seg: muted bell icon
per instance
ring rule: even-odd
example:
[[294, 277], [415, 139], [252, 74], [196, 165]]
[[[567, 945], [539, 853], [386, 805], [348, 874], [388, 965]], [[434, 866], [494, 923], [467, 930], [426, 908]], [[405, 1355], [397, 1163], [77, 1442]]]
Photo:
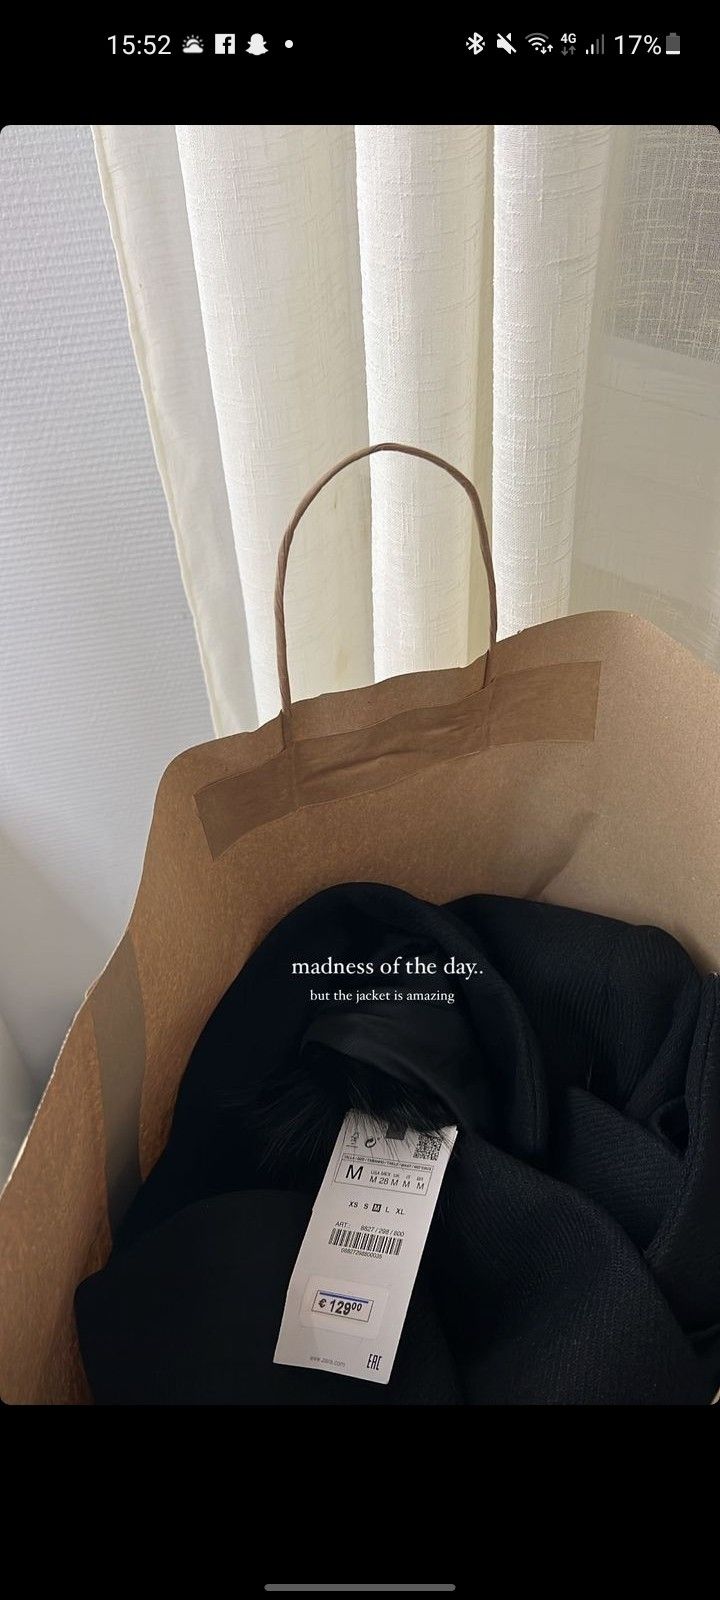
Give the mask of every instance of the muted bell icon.
[[257, 56], [267, 53], [267, 47], [261, 33], [252, 33], [246, 53]]

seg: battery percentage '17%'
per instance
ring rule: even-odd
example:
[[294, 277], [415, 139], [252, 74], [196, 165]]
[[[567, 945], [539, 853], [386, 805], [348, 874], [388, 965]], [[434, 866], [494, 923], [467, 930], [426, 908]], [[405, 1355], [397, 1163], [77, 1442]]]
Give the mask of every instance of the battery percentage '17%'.
[[625, 53], [624, 44], [625, 39], [633, 46], [627, 53], [634, 55], [642, 45], [646, 53], [658, 55], [663, 53], [661, 45], [658, 38], [650, 35], [615, 36], [615, 40], [619, 45], [619, 54]]

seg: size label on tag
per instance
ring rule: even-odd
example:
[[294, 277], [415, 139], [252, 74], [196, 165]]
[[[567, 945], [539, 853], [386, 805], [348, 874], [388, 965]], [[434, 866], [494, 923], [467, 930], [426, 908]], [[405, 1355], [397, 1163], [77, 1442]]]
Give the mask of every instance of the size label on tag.
[[431, 1134], [397, 1127], [354, 1111], [347, 1114], [340, 1131], [289, 1284], [274, 1361], [386, 1384], [389, 1380], [416, 1275], [457, 1129], [452, 1126]]

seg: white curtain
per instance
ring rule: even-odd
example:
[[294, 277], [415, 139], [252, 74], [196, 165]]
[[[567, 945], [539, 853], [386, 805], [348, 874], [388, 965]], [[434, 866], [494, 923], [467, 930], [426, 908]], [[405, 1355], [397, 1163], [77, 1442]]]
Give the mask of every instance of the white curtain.
[[0, 1119], [0, 1185], [75, 1012], [121, 935], [137, 888], [155, 793], [163, 770], [178, 751], [213, 736], [207, 696], [148, 427], [89, 125], [7, 124], [0, 135], [0, 439]]
[[[255, 126], [98, 126], [95, 146], [159, 468], [167, 498], [218, 734], [252, 726], [278, 711], [272, 618], [275, 554], [285, 523], [307, 485], [336, 458], [368, 441], [395, 438], [440, 452], [476, 478], [491, 522], [502, 634], [571, 610], [613, 607], [641, 611], [720, 667], [720, 484], [718, 352], [720, 289], [716, 252], [720, 211], [720, 138], [711, 127], [509, 126]], [[400, 672], [463, 663], [486, 645], [486, 603], [461, 492], [428, 466], [384, 456], [334, 482], [314, 506], [292, 553], [288, 595], [291, 678], [296, 698]]]

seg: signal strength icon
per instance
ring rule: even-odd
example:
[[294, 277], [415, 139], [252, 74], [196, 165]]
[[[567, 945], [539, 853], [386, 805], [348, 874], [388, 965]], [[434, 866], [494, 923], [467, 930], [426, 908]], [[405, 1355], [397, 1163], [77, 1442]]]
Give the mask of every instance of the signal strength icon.
[[543, 33], [537, 32], [527, 34], [526, 39], [533, 49], [542, 53], [546, 53], [553, 48], [549, 43], [549, 36]]
[[601, 54], [605, 52], [605, 44], [604, 35], [602, 35], [586, 48], [585, 53], [588, 54]]

